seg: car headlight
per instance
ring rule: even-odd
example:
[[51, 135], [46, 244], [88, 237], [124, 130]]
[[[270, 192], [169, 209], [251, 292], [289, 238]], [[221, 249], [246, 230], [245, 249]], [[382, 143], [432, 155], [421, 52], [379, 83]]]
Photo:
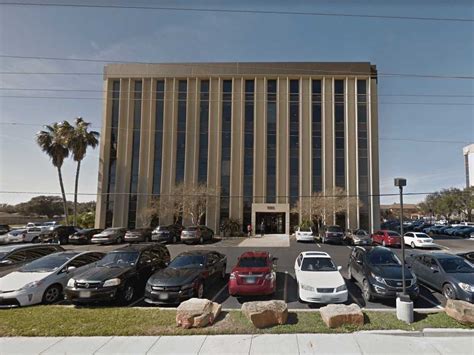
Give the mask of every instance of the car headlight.
[[383, 278], [372, 273], [371, 272], [371, 276], [378, 282], [381, 283], [385, 283], [384, 279]]
[[117, 278], [113, 278], [115, 279], [110, 279], [105, 281], [103, 285], [103, 287], [107, 287], [116, 286], [120, 285], [121, 281], [121, 279]]
[[339, 292], [347, 290], [347, 288], [345, 284], [342, 285], [336, 288], [336, 292]]
[[303, 290], [308, 291], [314, 291], [314, 288], [311, 286], [303, 284], [300, 284], [300, 286]]
[[472, 285], [471, 285], [464, 283], [461, 282], [458, 284], [460, 288], [467, 292], [474, 292], [474, 286]]
[[41, 280], [37, 281], [35, 281], [28, 283], [22, 287], [21, 286], [20, 290], [24, 290], [36, 287], [41, 285], [43, 281]]
[[72, 279], [69, 279], [67, 283], [67, 287], [74, 287], [75, 283], [75, 279], [71, 278]]

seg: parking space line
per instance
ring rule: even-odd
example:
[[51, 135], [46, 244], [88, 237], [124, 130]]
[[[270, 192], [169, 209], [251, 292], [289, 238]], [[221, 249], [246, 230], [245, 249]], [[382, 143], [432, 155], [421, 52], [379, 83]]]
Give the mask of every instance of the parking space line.
[[212, 299], [213, 303], [220, 295], [228, 286], [228, 282], [225, 283], [225, 284], [220, 290]]
[[352, 247], [347, 245], [345, 246], [350, 249], [351, 251], [352, 249]]
[[141, 302], [144, 300], [144, 297], [142, 297], [140, 298], [128, 305], [128, 307], [132, 307]]
[[321, 246], [318, 242], [317, 245], [320, 249], [321, 247]]

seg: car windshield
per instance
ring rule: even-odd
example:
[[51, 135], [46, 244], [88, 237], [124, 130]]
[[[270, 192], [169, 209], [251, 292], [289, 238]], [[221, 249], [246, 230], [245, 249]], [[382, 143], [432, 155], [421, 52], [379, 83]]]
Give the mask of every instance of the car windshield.
[[472, 266], [462, 258], [455, 257], [449, 258], [438, 258], [438, 260], [442, 267], [446, 273], [474, 273], [474, 267]]
[[135, 251], [130, 251], [124, 252], [116, 251], [118, 252], [113, 252], [106, 254], [104, 258], [100, 260], [100, 262], [96, 265], [103, 267], [126, 267], [135, 265], [139, 256], [139, 253]]
[[205, 261], [205, 256], [201, 255], [180, 255], [182, 256], [178, 256], [170, 263], [169, 267], [178, 269], [181, 268], [188, 268], [201, 267], [204, 265]]
[[267, 266], [267, 262], [266, 258], [258, 257], [246, 257], [240, 259], [237, 265], [239, 267], [251, 267], [258, 268], [265, 267]]
[[73, 253], [62, 253], [58, 254], [54, 254], [43, 257], [31, 262], [18, 270], [21, 272], [51, 272], [56, 270], [77, 254]]
[[336, 267], [330, 258], [319, 258], [312, 257], [308, 258], [304, 258], [303, 261], [301, 269], [303, 271], [336, 271], [337, 269]]
[[399, 259], [393, 252], [385, 250], [374, 250], [368, 253], [368, 260], [370, 264], [375, 265], [401, 265], [401, 261]]
[[337, 226], [331, 226], [333, 227], [328, 227], [327, 230], [329, 232], [342, 232], [342, 228], [341, 228]]
[[388, 232], [388, 234], [387, 232], [388, 236], [396, 236], [394, 237], [400, 236], [398, 233], [394, 232]]

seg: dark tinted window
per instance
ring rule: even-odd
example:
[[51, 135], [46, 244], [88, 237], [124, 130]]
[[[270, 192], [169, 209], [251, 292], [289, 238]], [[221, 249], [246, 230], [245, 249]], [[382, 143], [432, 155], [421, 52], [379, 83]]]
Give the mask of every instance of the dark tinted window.
[[57, 270], [61, 266], [72, 258], [78, 254], [68, 253], [61, 253], [59, 254], [54, 254], [46, 256], [31, 262], [23, 267], [18, 271], [22, 272], [49, 272]]
[[97, 257], [97, 254], [91, 254], [93, 253], [79, 256], [73, 260], [69, 263], [69, 266], [73, 266], [77, 268], [84, 266], [91, 263], [95, 262], [101, 258]]
[[299, 91], [299, 80], [290, 80], [289, 105], [289, 178], [289, 186], [290, 204], [293, 206], [298, 199], [299, 195], [299, 106], [300, 102]]
[[272, 203], [276, 202], [276, 141], [277, 129], [276, 131], [277, 123], [277, 80], [268, 80], [267, 83], [267, 184], [266, 188], [267, 192], [266, 201], [268, 203]]
[[388, 234], [387, 232], [388, 236], [400, 236], [398, 233], [394, 232], [388, 232]]
[[186, 268], [199, 267], [204, 265], [205, 263], [205, 256], [201, 255], [180, 255], [182, 256], [178, 256], [170, 263], [169, 267], [174, 268]]
[[244, 257], [246, 258], [241, 258], [238, 263], [237, 266], [242, 267], [266, 267], [267, 265], [267, 259], [265, 258], [260, 257], [256, 258], [257, 257], [248, 258], [250, 257]]
[[336, 271], [337, 269], [330, 258], [323, 258], [305, 257], [302, 264], [301, 269], [303, 271]]
[[462, 258], [458, 257], [454, 257], [450, 258], [438, 258], [438, 261], [446, 273], [474, 273], [474, 268]]
[[401, 265], [401, 263], [397, 256], [392, 252], [388, 250], [382, 249], [372, 249], [367, 255], [369, 263], [373, 265]]
[[337, 226], [330, 226], [332, 227], [327, 227], [327, 231], [330, 232], [343, 232], [342, 228]]
[[156, 84], [156, 101], [155, 124], [155, 130], [154, 165], [153, 182], [153, 186], [152, 191], [154, 195], [159, 195], [161, 191], [161, 183], [162, 161], [162, 153], [163, 133], [164, 99], [164, 89], [165, 85], [164, 80], [158, 80]]
[[14, 263], [18, 263], [23, 262], [27, 260], [26, 255], [27, 257], [27, 252], [25, 251], [15, 251], [17, 252], [13, 252], [5, 259], [11, 261]]
[[122, 267], [132, 266], [136, 264], [139, 254], [137, 251], [128, 251], [124, 252], [119, 251], [106, 254], [104, 258], [98, 262], [99, 266]]
[[200, 101], [199, 124], [199, 153], [198, 176], [198, 181], [202, 183], [207, 183], [207, 170], [208, 152], [209, 112], [209, 80], [202, 80], [200, 84]]
[[229, 217], [229, 206], [230, 184], [230, 170], [231, 148], [231, 141], [232, 137], [231, 133], [232, 125], [232, 80], [223, 80], [222, 107], [222, 115], [221, 120], [222, 124], [221, 141], [221, 185], [220, 218], [221, 222]]

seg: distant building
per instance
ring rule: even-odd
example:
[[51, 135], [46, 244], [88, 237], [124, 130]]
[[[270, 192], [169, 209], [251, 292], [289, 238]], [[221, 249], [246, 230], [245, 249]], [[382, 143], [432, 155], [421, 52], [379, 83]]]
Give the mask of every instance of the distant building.
[[[399, 219], [400, 213], [400, 204], [394, 203], [390, 205], [380, 205], [381, 216], [388, 219], [395, 218]], [[404, 212], [404, 218], [417, 219], [422, 218], [423, 214], [420, 210], [417, 204], [403, 204]], [[390, 216], [392, 218], [386, 218]]]
[[474, 144], [471, 144], [463, 148], [463, 151], [465, 163], [466, 183], [466, 187], [470, 187], [474, 186]]

